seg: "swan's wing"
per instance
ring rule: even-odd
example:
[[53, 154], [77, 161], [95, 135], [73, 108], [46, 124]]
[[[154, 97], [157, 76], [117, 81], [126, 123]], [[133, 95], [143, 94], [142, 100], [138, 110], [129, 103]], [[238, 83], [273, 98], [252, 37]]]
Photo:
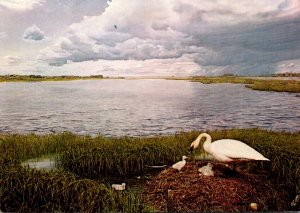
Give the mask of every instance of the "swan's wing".
[[264, 157], [264, 156], [254, 149], [246, 144], [240, 141], [231, 139], [224, 139], [215, 141], [211, 144], [210, 151], [211, 151], [213, 155], [222, 155], [232, 159], [237, 158], [247, 159], [260, 160], [268, 160], [268, 159]]
[[187, 161], [184, 160], [180, 161], [172, 165], [172, 168], [180, 170], [185, 166], [186, 162]]

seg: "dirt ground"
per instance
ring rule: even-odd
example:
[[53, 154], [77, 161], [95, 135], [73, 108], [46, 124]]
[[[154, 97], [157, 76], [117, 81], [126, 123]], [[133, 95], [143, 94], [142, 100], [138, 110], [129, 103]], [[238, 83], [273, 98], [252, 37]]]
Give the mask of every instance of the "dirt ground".
[[[184, 168], [179, 172], [171, 168], [165, 169], [146, 183], [145, 189], [143, 195], [145, 202], [154, 207], [157, 211], [170, 212], [214, 212], [218, 211], [227, 212], [256, 211], [281, 211], [289, 209], [289, 201], [282, 188], [272, 180], [271, 175], [261, 171], [249, 171], [245, 169], [238, 168], [234, 171], [223, 164], [212, 163], [215, 176], [206, 176], [200, 175], [198, 169], [203, 166], [207, 165], [206, 161], [188, 162]], [[257, 210], [253, 209], [249, 206], [252, 202], [257, 204]]]

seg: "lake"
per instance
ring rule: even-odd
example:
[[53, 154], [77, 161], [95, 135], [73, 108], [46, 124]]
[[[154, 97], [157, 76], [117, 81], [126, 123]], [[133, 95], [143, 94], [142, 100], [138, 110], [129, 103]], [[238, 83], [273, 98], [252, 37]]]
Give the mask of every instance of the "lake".
[[240, 84], [203, 84], [194, 82], [170, 80], [127, 80], [123, 79], [117, 80], [87, 80], [52, 82], [40, 82], [36, 83], [26, 82], [18, 82], [0, 83], [0, 132], [15, 133], [43, 133], [69, 131], [80, 134], [100, 134], [108, 136], [120, 136], [127, 135], [134, 136], [166, 134], [172, 134], [179, 131], [225, 129], [230, 128], [249, 128], [258, 127], [271, 130], [283, 130], [292, 132], [300, 130], [300, 99], [296, 94], [258, 91], [251, 90]]

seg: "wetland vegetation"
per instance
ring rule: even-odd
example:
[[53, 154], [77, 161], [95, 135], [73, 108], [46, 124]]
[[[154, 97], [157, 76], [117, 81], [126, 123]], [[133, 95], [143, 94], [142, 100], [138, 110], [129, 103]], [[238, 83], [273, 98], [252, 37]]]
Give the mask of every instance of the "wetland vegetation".
[[78, 80], [88, 80], [97, 79], [101, 79], [104, 77], [101, 75], [81, 76], [73, 76], [69, 75], [61, 76], [51, 76], [33, 75], [4, 75], [0, 76], [0, 82], [31, 82], [50, 81], [59, 81]]
[[[171, 78], [169, 79], [185, 80], [189, 80], [194, 82], [198, 82], [206, 84], [219, 83], [229, 83], [246, 84], [246, 87], [254, 90], [267, 91], [283, 92], [300, 93], [300, 81], [298, 80], [293, 80], [279, 79], [275, 79], [271, 77], [247, 77], [233, 76], [229, 75], [229, 76], [225, 75], [225, 76], [210, 77], [206, 76], [198, 76], [186, 78]], [[277, 76], [280, 77], [284, 77], [282, 76]]]
[[[0, 210], [5, 211], [82, 211], [86, 212], [105, 211], [116, 211], [137, 212], [154, 211], [152, 204], [144, 200], [141, 193], [132, 191], [129, 186], [125, 191], [113, 191], [110, 186], [105, 180], [118, 176], [126, 178], [133, 177], [142, 177], [146, 174], [152, 174], [149, 166], [170, 165], [179, 160], [186, 152], [190, 143], [198, 136], [199, 132], [194, 131], [167, 136], [145, 137], [110, 137], [82, 135], [77, 135], [67, 132], [55, 134], [45, 134], [41, 135], [31, 134], [0, 134], [0, 149], [1, 153], [0, 160]], [[300, 133], [275, 132], [258, 129], [233, 129], [229, 130], [217, 130], [209, 132], [214, 140], [222, 138], [230, 138], [244, 141], [270, 159], [270, 163], [259, 163], [251, 166], [251, 171], [264, 171], [274, 178], [275, 183], [281, 187], [285, 196], [291, 201], [300, 191]], [[58, 163], [58, 169], [47, 171], [32, 169], [21, 166], [21, 163], [29, 159], [52, 154], [56, 154]], [[260, 210], [264, 211], [273, 210], [290, 210], [288, 209], [270, 209], [270, 205], [266, 205]], [[190, 157], [189, 162], [195, 161]], [[223, 210], [219, 205], [218, 209]]]

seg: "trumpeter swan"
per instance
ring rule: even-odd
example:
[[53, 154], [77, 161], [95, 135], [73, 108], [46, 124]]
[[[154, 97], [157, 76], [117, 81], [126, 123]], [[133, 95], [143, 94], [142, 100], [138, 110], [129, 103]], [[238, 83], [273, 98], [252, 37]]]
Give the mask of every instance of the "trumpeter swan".
[[223, 139], [215, 141], [212, 144], [212, 140], [210, 135], [206, 133], [201, 133], [197, 138], [196, 140], [191, 143], [190, 151], [191, 150], [192, 151], [198, 147], [202, 138], [205, 137], [206, 139], [203, 145], [204, 150], [211, 155], [218, 161], [227, 163], [230, 162], [244, 160], [252, 160], [269, 161], [269, 159], [265, 157], [257, 151], [253, 149], [253, 148], [242, 142], [237, 140], [229, 139]]
[[172, 168], [177, 169], [179, 171], [185, 166], [187, 157], [186, 156], [182, 156], [182, 161], [180, 161], [172, 165]]

